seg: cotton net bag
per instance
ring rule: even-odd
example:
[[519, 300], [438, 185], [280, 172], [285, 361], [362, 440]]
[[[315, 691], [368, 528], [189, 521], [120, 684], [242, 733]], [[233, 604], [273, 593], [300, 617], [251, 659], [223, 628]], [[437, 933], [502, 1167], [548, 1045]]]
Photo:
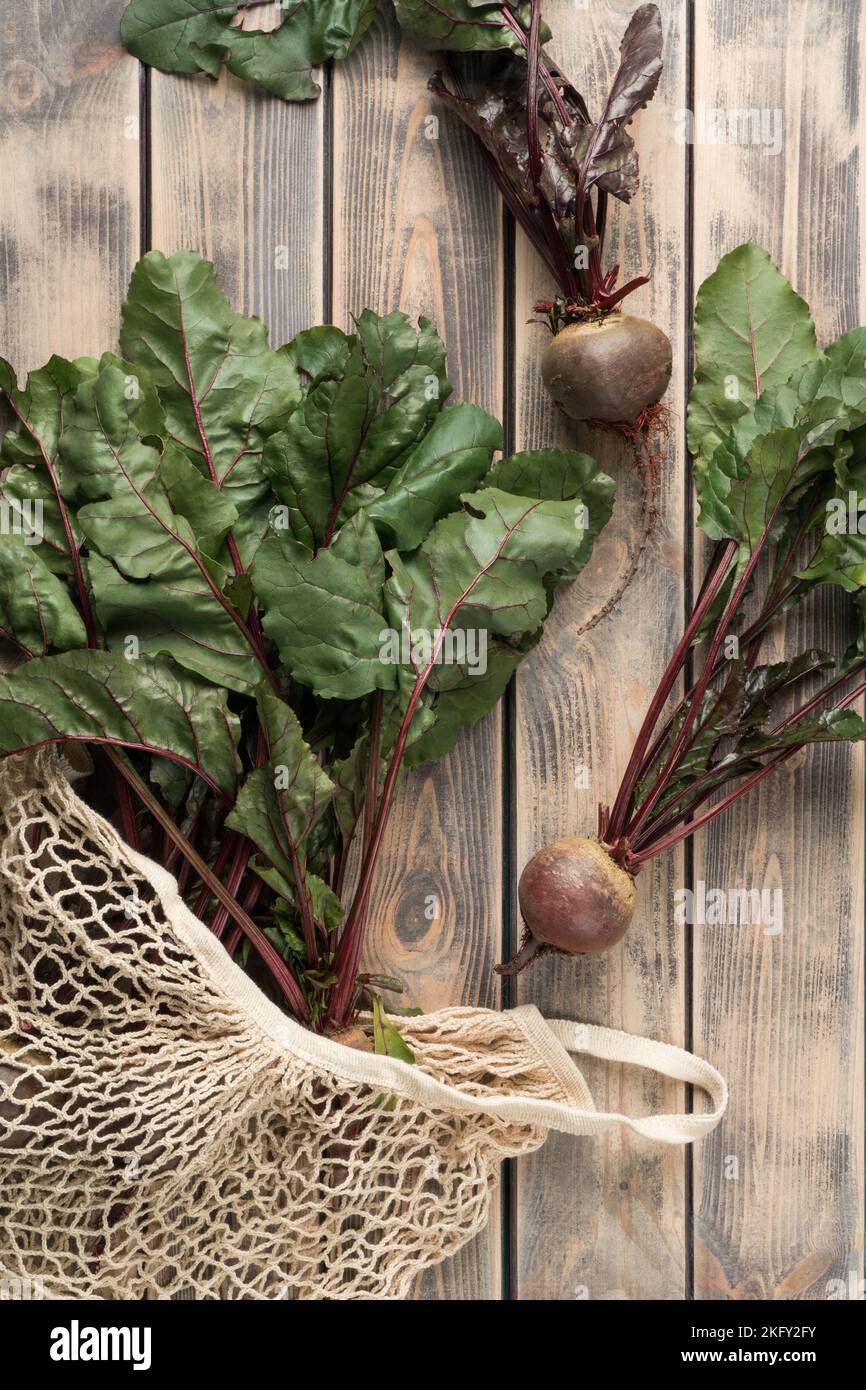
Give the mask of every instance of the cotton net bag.
[[[711, 1065], [679, 1049], [603, 1028], [544, 1020], [532, 1005], [506, 1012], [454, 1007], [400, 1023], [418, 1062], [413, 1066], [314, 1035], [289, 1019], [261, 993], [181, 900], [168, 872], [133, 851], [72, 791], [69, 766], [55, 752], [44, 751], [0, 763], [0, 1279], [37, 1284], [44, 1297], [77, 1299], [234, 1298], [383, 1299], [407, 1297], [417, 1273], [452, 1255], [486, 1225], [501, 1160], [538, 1149], [550, 1130], [590, 1136], [620, 1124], [661, 1143], [687, 1143], [711, 1131], [726, 1106], [725, 1083]], [[712, 1112], [633, 1119], [597, 1111], [583, 1077], [568, 1054], [578, 1051], [650, 1068], [708, 1091]]]

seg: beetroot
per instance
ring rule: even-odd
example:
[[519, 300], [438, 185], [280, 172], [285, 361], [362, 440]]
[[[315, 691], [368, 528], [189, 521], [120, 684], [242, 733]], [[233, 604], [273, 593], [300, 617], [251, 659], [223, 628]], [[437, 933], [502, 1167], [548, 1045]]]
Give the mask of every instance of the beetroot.
[[[642, 4], [631, 17], [620, 46], [620, 59], [597, 119], [576, 86], [553, 64], [543, 48], [542, 0], [529, 0], [527, 7], [504, 6], [500, 15], [513, 36], [498, 66], [494, 59], [483, 67], [483, 78], [451, 64], [448, 83], [440, 72], [431, 79], [430, 88], [472, 130], [495, 181], [516, 220], [537, 249], [559, 291], [555, 299], [536, 304], [556, 336], [544, 352], [543, 375], [556, 400], [570, 417], [630, 426], [662, 397], [670, 377], [671, 348], [664, 334], [642, 319], [621, 318], [616, 311], [625, 298], [648, 280], [642, 274], [619, 286], [620, 265], [605, 264], [609, 197], [630, 204], [639, 188], [638, 156], [628, 126], [654, 96], [662, 73], [663, 24], [657, 4]], [[515, 81], [516, 53], [525, 59], [525, 81]], [[496, 29], [493, 19], [483, 29]]]
[[[511, 37], [498, 58], [490, 52], [484, 63], [461, 69], [459, 57], [449, 64], [447, 77], [437, 72], [429, 84], [439, 98], [472, 131], [486, 165], [516, 221], [540, 255], [556, 294], [536, 302], [535, 309], [554, 337], [541, 351], [541, 372], [547, 388], [564, 413], [596, 430], [616, 433], [630, 452], [639, 476], [641, 519], [627, 565], [615, 590], [586, 627], [595, 626], [618, 604], [638, 569], [657, 519], [658, 470], [669, 417], [661, 400], [671, 376], [671, 345], [663, 332], [644, 319], [621, 314], [622, 301], [649, 280], [643, 273], [620, 283], [620, 266], [605, 255], [611, 197], [629, 205], [639, 190], [639, 162], [630, 123], [655, 95], [662, 71], [663, 23], [657, 4], [643, 4], [634, 12], [622, 38], [618, 63], [599, 113], [593, 114], [577, 86], [555, 65], [544, 48], [543, 0], [530, 0], [524, 5], [492, 6], [475, 39], [487, 51], [500, 24], [507, 25]], [[456, 44], [442, 36], [442, 46], [463, 49], [468, 40], [465, 22], [455, 26]], [[592, 34], [588, 28], [585, 53], [592, 53]]]
[[[538, 852], [523, 871], [518, 896], [527, 930], [517, 955], [503, 970], [511, 975], [547, 949], [579, 955], [603, 950], [620, 940], [632, 916], [635, 877], [655, 858], [686, 842], [811, 745], [866, 742], [866, 721], [855, 711], [866, 693], [866, 643], [863, 636], [866, 587], [861, 534], [849, 525], [852, 500], [863, 499], [863, 479], [846, 461], [859, 458], [866, 397], [866, 328], [854, 329], [819, 353], [808, 307], [760, 249], [749, 242], [729, 254], [699, 290], [695, 310], [696, 374], [688, 405], [688, 439], [693, 456], [699, 527], [715, 544], [690, 616], [652, 696], [611, 805], [600, 804], [594, 840], [564, 839]], [[820, 596], [821, 586], [846, 589], [853, 599], [858, 640], [835, 650], [788, 647], [787, 615]], [[754, 378], [747, 398], [730, 399], [731, 353]], [[634, 667], [641, 661], [645, 630], [635, 638]], [[821, 630], [820, 613], [810, 619], [810, 634]]]
[[517, 974], [541, 951], [553, 950], [570, 955], [600, 953], [617, 943], [625, 933], [632, 919], [636, 898], [633, 877], [615, 862], [606, 846], [594, 839], [568, 838], [554, 843], [540, 850], [523, 869], [518, 888], [519, 903], [527, 930], [519, 952], [508, 964], [497, 968], [500, 974]]
[[668, 337], [649, 320], [626, 314], [614, 313], [599, 320], [569, 324], [554, 336], [544, 349], [541, 366], [544, 383], [557, 405], [572, 419], [634, 424], [647, 408], [657, 403], [667, 389], [672, 371], [672, 349]]

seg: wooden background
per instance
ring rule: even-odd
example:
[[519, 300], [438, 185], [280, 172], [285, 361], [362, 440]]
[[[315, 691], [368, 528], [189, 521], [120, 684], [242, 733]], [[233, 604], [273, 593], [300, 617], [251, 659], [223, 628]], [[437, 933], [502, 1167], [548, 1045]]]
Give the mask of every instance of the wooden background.
[[[323, 319], [347, 327], [361, 307], [431, 314], [446, 338], [456, 392], [503, 416], [514, 448], [571, 440], [538, 386], [537, 352], [545, 330], [527, 324], [534, 298], [551, 289], [534, 255], [514, 232], [464, 131], [433, 105], [425, 86], [436, 60], [401, 42], [390, 14], [383, 14], [352, 60], [324, 74], [321, 101], [289, 106], [235, 82], [146, 74], [117, 41], [124, 0], [4, 0], [0, 26], [0, 349], [22, 372], [56, 353], [94, 353], [113, 344], [128, 274], [142, 250], [190, 247], [213, 259], [235, 308], [263, 316], [276, 343]], [[478, 1241], [418, 1285], [423, 1299], [823, 1299], [842, 1287], [856, 1295], [863, 1270], [863, 757], [843, 747], [793, 762], [703, 836], [691, 853], [665, 857], [640, 878], [637, 918], [625, 944], [597, 962], [542, 961], [513, 992], [552, 1013], [619, 1027], [693, 1047], [728, 1074], [733, 1099], [723, 1125], [694, 1152], [655, 1149], [631, 1135], [604, 1141], [557, 1138], [505, 1176], [499, 1216]], [[858, 0], [662, 0], [667, 54], [660, 92], [636, 125], [644, 176], [641, 196], [614, 224], [610, 250], [629, 274], [653, 274], [639, 306], [672, 336], [676, 369], [668, 400], [676, 419], [663, 472], [663, 515], [646, 562], [616, 612], [582, 639], [576, 633], [605, 599], [626, 563], [637, 517], [637, 487], [627, 459], [610, 445], [589, 444], [621, 482], [616, 514], [585, 575], [559, 603], [540, 648], [524, 666], [510, 698], [436, 770], [413, 778], [394, 821], [378, 889], [369, 957], [401, 975], [421, 1005], [501, 1002], [491, 967], [517, 935], [513, 888], [524, 860], [546, 840], [594, 830], [596, 802], [613, 794], [654, 682], [679, 633], [697, 559], [683, 431], [693, 290], [722, 254], [750, 236], [765, 245], [812, 304], [822, 341], [864, 321], [862, 278], [866, 225], [859, 200], [866, 117], [860, 58], [866, 7]], [[613, 71], [632, 0], [546, 0], [555, 56], [595, 106]], [[785, 929], [675, 927], [671, 894], [695, 877], [715, 886], [784, 888]], [[703, 108], [780, 110], [784, 149], [679, 143], [677, 112]], [[682, 1107], [680, 1088], [588, 1065], [597, 1102], [603, 1109]], [[810, 642], [840, 620], [828, 600], [790, 623]]]

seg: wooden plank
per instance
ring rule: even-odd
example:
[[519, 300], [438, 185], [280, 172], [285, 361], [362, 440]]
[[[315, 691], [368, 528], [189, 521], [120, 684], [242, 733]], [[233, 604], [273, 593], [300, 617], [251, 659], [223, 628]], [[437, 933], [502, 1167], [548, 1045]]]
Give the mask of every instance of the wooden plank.
[[[721, 1129], [696, 1152], [695, 1295], [700, 1298], [825, 1298], [834, 1290], [828, 1281], [862, 1274], [863, 1147], [862, 962], [863, 898], [863, 752], [839, 747], [798, 758], [705, 833], [696, 845], [695, 874], [709, 886], [783, 889], [784, 925], [780, 935], [765, 935], [760, 928], [695, 928], [695, 1047], [727, 1072], [732, 1104]], [[724, 253], [749, 237], [764, 245], [811, 304], [822, 343], [864, 321], [859, 272], [863, 249], [857, 199], [864, 130], [858, 63], [858, 29], [863, 7], [843, 1], [779, 0], [757, 9], [746, 0], [697, 7], [695, 93], [707, 109], [777, 111], [784, 127], [783, 149], [775, 158], [756, 145], [695, 145], [695, 284]], [[824, 596], [786, 624], [770, 657], [812, 645], [840, 651], [850, 627], [840, 616], [845, 604]]]
[[5, 8], [0, 28], [0, 159], [4, 173], [0, 188], [0, 302], [2, 306], [2, 350], [20, 373], [43, 363], [53, 353], [69, 356], [97, 353], [117, 345], [120, 305], [139, 246], [139, 66], [119, 45], [118, 31], [125, 0], [37, 0]]
[[[213, 260], [222, 286], [236, 312], [259, 315], [268, 327], [271, 343], [277, 347], [302, 329], [322, 321], [325, 308], [326, 197], [324, 179], [324, 140], [327, 94], [313, 103], [287, 104], [224, 72], [217, 80], [164, 75], [154, 70], [149, 73], [150, 217], [152, 245], [166, 254], [187, 247]], [[278, 5], [257, 8], [247, 27], [272, 28], [281, 16]]]
[[[620, 484], [615, 514], [583, 578], [560, 598], [543, 642], [518, 676], [516, 722], [517, 868], [540, 846], [565, 835], [595, 834], [597, 800], [611, 800], [654, 685], [681, 630], [683, 595], [683, 405], [686, 151], [672, 140], [672, 113], [685, 105], [686, 9], [670, 0], [662, 5], [665, 30], [665, 68], [659, 93], [634, 126], [643, 172], [643, 190], [629, 209], [615, 210], [607, 260], [621, 262], [624, 278], [650, 271], [653, 282], [629, 300], [630, 312], [644, 313], [670, 334], [677, 366], [667, 400], [675, 419], [661, 474], [661, 517], [646, 558], [616, 611], [582, 638], [576, 634], [616, 587], [639, 527], [638, 487], [633, 466], [624, 448], [559, 421], [541, 385], [537, 363], [545, 329], [524, 326], [536, 297], [550, 296], [551, 283], [521, 236], [518, 251], [515, 322], [517, 346], [517, 438], [522, 448], [560, 442], [595, 453]], [[517, 1296], [526, 1299], [681, 1298], [685, 1279], [684, 1162], [682, 1151], [656, 1149], [632, 1136], [615, 1135], [605, 1141], [550, 1138], [541, 1153], [519, 1163], [516, 1184]], [[684, 1037], [684, 939], [668, 908], [674, 886], [682, 880], [682, 859], [670, 855], [641, 877], [635, 921], [624, 944], [596, 961], [545, 958], [519, 979], [519, 999], [536, 1001], [546, 1015], [576, 1018], [680, 1043]], [[616, 67], [620, 39], [634, 7], [630, 0], [578, 7], [561, 0], [544, 10], [555, 35], [551, 51], [594, 108], [598, 109]], [[601, 1109], [638, 1112], [682, 1106], [681, 1088], [627, 1071], [586, 1065], [585, 1072]], [[593, 69], [586, 55], [599, 55]]]
[[[206, 77], [186, 78], [150, 72], [152, 244], [167, 255], [180, 248], [192, 249], [214, 261], [224, 291], [237, 311], [258, 314], [269, 327], [271, 343], [278, 346], [300, 330], [322, 321], [324, 310], [324, 262], [326, 235], [324, 176], [324, 138], [327, 99], [290, 105], [224, 72], [216, 82]], [[278, 5], [256, 9], [246, 27], [270, 28], [278, 21]]]
[[[498, 198], [462, 128], [432, 106], [426, 86], [435, 59], [400, 41], [391, 13], [383, 13], [351, 62], [336, 67], [333, 80], [334, 201], [333, 282], [334, 319], [344, 328], [363, 307], [431, 316], [445, 338], [455, 399], [468, 398], [497, 414], [501, 413], [503, 344], [501, 215]], [[413, 1002], [427, 1009], [464, 1002], [496, 1004], [499, 998], [491, 968], [500, 954], [503, 821], [501, 806], [501, 716], [497, 711], [461, 743], [443, 764], [409, 778], [390, 826], [372, 912], [367, 962], [402, 977]], [[500, 1297], [499, 1225], [497, 1221], [462, 1255], [420, 1283], [418, 1297], [471, 1299]]]

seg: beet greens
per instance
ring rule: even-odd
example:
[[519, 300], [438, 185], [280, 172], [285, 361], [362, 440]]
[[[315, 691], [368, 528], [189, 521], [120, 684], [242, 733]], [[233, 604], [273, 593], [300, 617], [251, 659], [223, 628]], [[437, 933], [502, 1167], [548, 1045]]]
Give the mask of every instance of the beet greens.
[[[544, 52], [540, 0], [526, 7], [501, 6], [498, 21], [516, 40], [521, 58], [504, 57], [496, 68], [486, 67], [479, 93], [470, 95], [463, 79], [452, 66], [449, 81], [437, 73], [429, 86], [478, 138], [490, 169], [509, 208], [540, 254], [559, 288], [559, 297], [543, 306], [554, 332], [567, 323], [610, 312], [648, 278], [638, 276], [617, 289], [620, 266], [603, 267], [609, 195], [628, 203], [638, 190], [638, 157], [627, 125], [656, 92], [662, 69], [662, 31], [657, 5], [642, 5], [632, 17], [621, 43], [619, 66], [597, 122], [579, 92]], [[427, 36], [430, 47], [454, 48], [464, 32], [457, 27], [450, 37], [410, 23], [410, 13], [426, 10], [426, 0], [396, 0], [398, 14], [416, 36]], [[460, 42], [460, 48], [484, 46]]]
[[[866, 328], [855, 329], [819, 353], [809, 309], [760, 248], [748, 243], [726, 256], [698, 292], [695, 314], [696, 380], [689, 399], [688, 426], [702, 531], [717, 544], [691, 617], [652, 701], [612, 810], [601, 813], [599, 832], [619, 861], [632, 871], [708, 823], [807, 744], [863, 739], [866, 725], [850, 708], [866, 689], [860, 678], [866, 666], [863, 626], [866, 549], [862, 532], [847, 525], [850, 498], [859, 506], [866, 478]], [[853, 596], [858, 631], [851, 646], [841, 654], [809, 649], [783, 661], [761, 665], [759, 658], [775, 618], [794, 609], [824, 583], [840, 587]], [[665, 714], [665, 706], [690, 652], [697, 649], [703, 659], [700, 674], [689, 691]], [[773, 713], [782, 698], [795, 708]], [[825, 679], [814, 689], [808, 682], [819, 675]]]
[[[531, 859], [521, 879], [521, 899], [527, 931], [517, 957], [504, 968], [512, 974], [545, 949], [584, 954], [613, 944], [624, 933], [633, 912], [623, 875], [634, 877], [648, 861], [692, 836], [809, 744], [864, 740], [866, 724], [851, 706], [866, 692], [866, 520], [866, 328], [857, 328], [819, 352], [809, 309], [761, 249], [747, 243], [726, 256], [699, 290], [695, 312], [696, 379], [689, 400], [688, 433], [700, 510], [699, 526], [716, 545], [688, 624], [652, 699], [612, 808], [600, 806], [596, 841], [560, 841]], [[761, 652], [776, 619], [806, 601], [821, 585], [837, 586], [852, 596], [855, 628], [850, 646], [839, 654], [811, 648], [782, 660], [761, 664]], [[682, 697], [671, 698], [691, 654], [699, 659], [699, 674]], [[599, 845], [609, 857], [607, 873], [598, 873]]]
[[[274, 6], [274, 0], [130, 0], [121, 20], [121, 38], [128, 49], [143, 62], [164, 72], [217, 77], [225, 70], [288, 102], [314, 100], [320, 93], [315, 70], [325, 63], [347, 59], [365, 36], [378, 12], [380, 0], [277, 0], [279, 22], [265, 29], [255, 27], [256, 11]], [[529, 6], [491, 4], [472, 0], [396, 0], [397, 17], [405, 30], [428, 47], [466, 51], [522, 50], [530, 24]]]
[[375, 867], [401, 771], [441, 756], [496, 703], [515, 668], [539, 637], [557, 586], [579, 572], [612, 508], [613, 484], [584, 454], [545, 449], [494, 462], [503, 440], [500, 423], [469, 402], [449, 406], [444, 345], [428, 321], [362, 312], [353, 335], [322, 325], [274, 351], [261, 321], [233, 314], [208, 263], [188, 251], [167, 258], [153, 251], [136, 266], [122, 314], [121, 356], [50, 361], [19, 387], [9, 364], [0, 362], [0, 396], [10, 416], [0, 455], [0, 629], [21, 662], [0, 680], [0, 756], [49, 743], [86, 743], [105, 773], [92, 791], [131, 844], [173, 869], [187, 903], [301, 1021], [320, 1030], [341, 1028], [380, 989], [395, 987], [359, 972]]
[[[628, 128], [638, 111], [654, 97], [662, 71], [663, 26], [657, 5], [645, 4], [635, 11], [622, 38], [619, 63], [598, 119], [594, 119], [583, 96], [543, 50], [549, 31], [543, 23], [541, 0], [524, 5], [477, 6], [462, 0], [395, 0], [399, 20], [414, 38], [428, 47], [457, 51], [446, 72], [431, 77], [430, 89], [471, 131], [508, 208], [541, 257], [559, 293], [534, 305], [552, 335], [540, 355], [541, 378], [558, 409], [569, 418], [620, 436], [631, 453], [641, 485], [641, 523], [636, 545], [617, 587], [594, 621], [600, 621], [621, 599], [635, 575], [658, 516], [659, 467], [663, 458], [653, 437], [666, 438], [668, 416], [660, 404], [671, 378], [673, 350], [666, 334], [648, 320], [621, 312], [624, 299], [649, 280], [640, 275], [619, 286], [620, 266], [604, 262], [610, 196], [629, 204], [639, 187], [638, 155]], [[460, 52], [483, 53], [471, 75], [457, 65]]]
[[[489, 69], [490, 87], [478, 98], [469, 99], [461, 85], [452, 94], [438, 77], [430, 84], [480, 138], [507, 203], [540, 251], [560, 288], [562, 298], [549, 308], [557, 323], [588, 307], [607, 312], [645, 280], [643, 276], [616, 290], [618, 267], [602, 268], [608, 194], [629, 202], [638, 187], [638, 158], [626, 127], [640, 107], [653, 97], [661, 71], [662, 24], [656, 5], [643, 5], [634, 15], [623, 39], [620, 65], [599, 120], [593, 123], [584, 99], [542, 50], [551, 33], [542, 20], [540, 0], [522, 4], [481, 3], [471, 0], [393, 0], [398, 22], [411, 40], [430, 50], [485, 54], [499, 65]], [[125, 46], [145, 63], [166, 72], [217, 77], [224, 69], [287, 101], [306, 101], [320, 94], [313, 71], [328, 60], [343, 60], [353, 53], [374, 20], [380, 0], [302, 0], [284, 7], [278, 25], [269, 31], [247, 27], [247, 20], [268, 0], [130, 0], [120, 26]], [[577, 248], [586, 247], [587, 264], [575, 266]]]

